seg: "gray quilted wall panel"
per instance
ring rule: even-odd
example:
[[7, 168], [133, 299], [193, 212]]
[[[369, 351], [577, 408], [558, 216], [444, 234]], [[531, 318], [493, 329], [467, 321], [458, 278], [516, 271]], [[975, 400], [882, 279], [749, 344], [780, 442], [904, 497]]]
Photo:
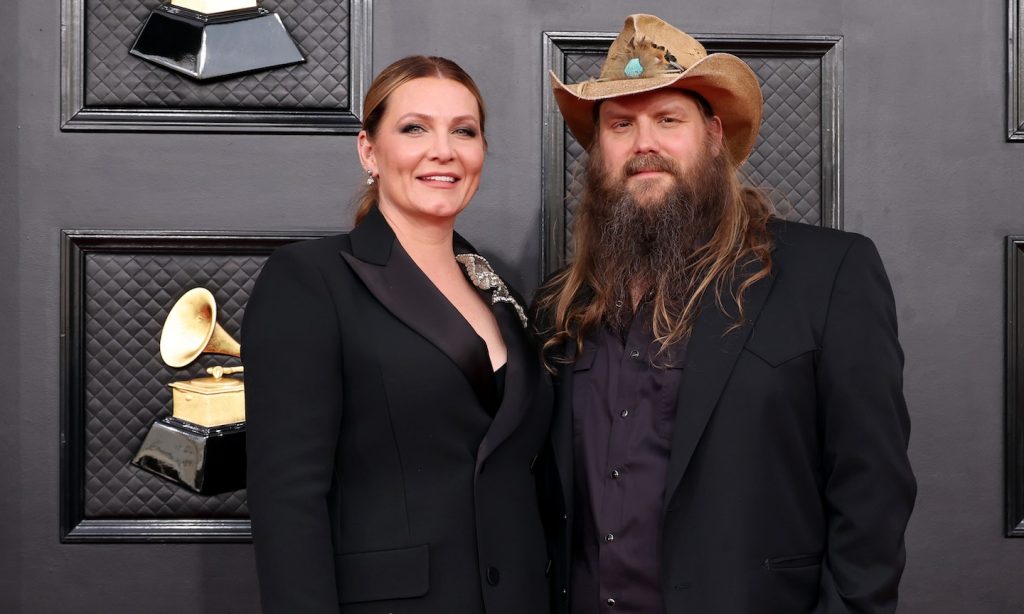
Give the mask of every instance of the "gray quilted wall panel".
[[139, 253], [88, 253], [84, 266], [85, 352], [85, 517], [90, 518], [230, 518], [247, 516], [244, 490], [210, 497], [199, 496], [129, 464], [153, 421], [171, 414], [170, 382], [205, 375], [205, 367], [217, 365], [238, 365], [237, 359], [206, 353], [185, 369], [174, 369], [164, 364], [159, 355], [159, 339], [163, 323], [174, 301], [191, 287], [202, 286], [212, 291], [218, 304], [218, 323], [237, 340], [243, 312], [253, 282], [266, 256]]
[[274, 0], [263, 0], [262, 7], [279, 14], [286, 28], [307, 58], [305, 63], [210, 83], [200, 83], [130, 55], [129, 50], [147, 17], [161, 1], [84, 0], [85, 26], [85, 102], [87, 106], [135, 107], [179, 109], [196, 108], [326, 110], [345, 110], [350, 108], [349, 84], [350, 66], [349, 58], [350, 6], [348, 0], [296, 0], [284, 3]]
[[749, 57], [745, 60], [754, 70], [760, 79], [765, 100], [764, 113], [759, 141], [742, 169], [751, 185], [770, 187], [776, 191], [775, 203], [779, 216], [787, 220], [818, 225], [822, 222], [822, 175], [821, 60], [817, 58], [785, 57]]

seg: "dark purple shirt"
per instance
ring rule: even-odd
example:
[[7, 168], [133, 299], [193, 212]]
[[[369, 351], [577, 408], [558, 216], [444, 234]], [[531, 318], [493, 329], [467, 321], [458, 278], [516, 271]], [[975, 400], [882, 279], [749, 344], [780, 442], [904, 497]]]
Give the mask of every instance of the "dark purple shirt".
[[604, 328], [586, 339], [581, 353], [573, 367], [574, 505], [578, 521], [574, 524], [571, 581], [571, 614], [619, 613], [642, 614], [663, 614], [665, 610], [661, 587], [660, 562], [662, 505], [679, 387], [685, 355], [685, 342], [660, 355], [651, 331], [649, 310], [643, 308], [633, 321], [623, 340], [618, 333]]

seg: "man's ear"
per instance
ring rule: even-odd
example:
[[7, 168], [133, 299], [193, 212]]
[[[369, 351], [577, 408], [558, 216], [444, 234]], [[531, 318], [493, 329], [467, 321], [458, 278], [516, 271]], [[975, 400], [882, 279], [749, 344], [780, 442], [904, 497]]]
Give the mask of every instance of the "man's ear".
[[717, 156], [722, 152], [724, 134], [722, 124], [720, 119], [716, 114], [706, 123], [712, 142], [713, 155]]
[[361, 130], [358, 135], [357, 142], [357, 149], [362, 167], [370, 172], [375, 177], [378, 173], [373, 149], [373, 145], [368, 136], [365, 130]]

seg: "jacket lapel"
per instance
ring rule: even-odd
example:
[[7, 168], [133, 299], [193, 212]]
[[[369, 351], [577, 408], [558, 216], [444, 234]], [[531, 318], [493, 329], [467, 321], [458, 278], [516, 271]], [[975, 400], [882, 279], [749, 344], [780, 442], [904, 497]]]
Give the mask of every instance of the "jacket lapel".
[[[538, 383], [540, 366], [528, 341], [520, 320], [513, 307], [506, 303], [490, 304], [507, 348], [506, 378], [503, 397], [493, 420], [478, 449], [476, 470], [479, 471], [483, 462], [493, 451], [513, 433], [523, 420], [533, 399]], [[490, 302], [490, 297], [485, 297], [486, 301]]]
[[342, 251], [341, 255], [378, 301], [396, 317], [447, 355], [466, 377], [480, 402], [487, 407], [493, 406], [497, 392], [485, 343], [479, 338], [468, 324], [404, 251], [381, 213], [375, 207], [350, 234], [352, 253]]
[[[663, 506], [663, 510], [667, 508], [686, 470], [713, 411], [770, 290], [774, 277], [770, 275], [751, 286], [744, 295], [746, 321], [744, 325], [727, 333], [734, 322], [717, 307], [713, 290], [705, 293], [693, 331], [688, 342], [686, 364], [679, 390]], [[736, 305], [730, 295], [721, 297], [729, 313], [737, 313]], [[744, 279], [745, 274], [737, 275], [737, 284]]]
[[[504, 394], [497, 409], [492, 423], [478, 447], [476, 468], [478, 472], [489, 455], [517, 429], [526, 414], [536, 391], [540, 367], [536, 358], [537, 354], [531, 346], [516, 308], [505, 301], [494, 302], [492, 294], [494, 290], [485, 290], [476, 287], [481, 299], [490, 307], [506, 346], [507, 355]], [[459, 234], [455, 232], [454, 247], [457, 254], [478, 254], [475, 248]], [[464, 269], [470, 284], [477, 286], [468, 271]], [[522, 306], [522, 299], [512, 293], [514, 299]]]

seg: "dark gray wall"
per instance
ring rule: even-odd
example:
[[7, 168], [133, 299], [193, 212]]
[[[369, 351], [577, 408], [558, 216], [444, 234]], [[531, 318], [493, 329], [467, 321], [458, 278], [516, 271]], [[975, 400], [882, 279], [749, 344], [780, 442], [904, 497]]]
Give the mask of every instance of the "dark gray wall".
[[[845, 36], [845, 227], [876, 239], [895, 287], [907, 360], [905, 388], [914, 424], [911, 453], [921, 490], [908, 535], [908, 566], [902, 590], [903, 613], [1008, 613], [1024, 611], [1024, 540], [1003, 539], [1003, 235], [1024, 232], [1024, 144], [1005, 143], [1006, 0], [911, 0], [694, 0], [679, 2], [445, 0], [441, 2], [377, 2], [374, 8], [374, 68], [410, 53], [443, 54], [459, 60], [479, 81], [490, 108], [488, 165], [480, 192], [460, 224], [462, 232], [517, 272], [512, 281], [527, 291], [537, 282], [540, 185], [541, 31], [618, 29], [626, 12], [647, 9], [692, 32], [838, 34]], [[347, 226], [349, 197], [361, 179], [352, 137], [61, 133], [59, 129], [60, 3], [14, 0], [0, 10], [0, 594], [2, 612], [255, 612], [257, 584], [249, 545], [61, 545], [58, 540], [59, 418], [59, 228], [303, 229]]]
[[[20, 483], [22, 460], [20, 449], [20, 385], [18, 367], [20, 357], [17, 274], [19, 261], [17, 192], [18, 128], [17, 112], [19, 67], [16, 57], [19, 7], [15, 5], [9, 10], [7, 19], [0, 19], [0, 125], [0, 277], [6, 284], [0, 292], [0, 353], [0, 420], [5, 426], [0, 431], [0, 491], [9, 495], [0, 498], [0, 548], [0, 595], [10, 595], [11, 603], [18, 603], [21, 581], [19, 560], [22, 548], [20, 536], [20, 505], [16, 493], [21, 492]], [[0, 597], [2, 604], [7, 597]]]

